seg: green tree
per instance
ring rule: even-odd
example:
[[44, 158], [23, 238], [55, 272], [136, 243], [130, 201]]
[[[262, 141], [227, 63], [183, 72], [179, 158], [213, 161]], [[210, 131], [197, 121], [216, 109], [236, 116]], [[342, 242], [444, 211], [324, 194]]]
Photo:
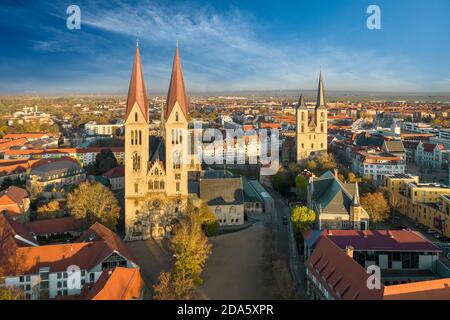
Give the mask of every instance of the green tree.
[[300, 201], [306, 201], [307, 199], [307, 192], [308, 182], [305, 177], [301, 174], [299, 174], [295, 179], [296, 190]]
[[77, 188], [68, 194], [67, 199], [67, 206], [75, 217], [84, 219], [88, 226], [98, 222], [113, 230], [115, 230], [119, 216], [120, 210], [117, 199], [111, 191], [100, 183], [94, 183], [84, 182]]
[[95, 162], [95, 168], [98, 170], [98, 174], [102, 174], [111, 169], [117, 166], [117, 160], [114, 155], [114, 154], [111, 149], [102, 149], [100, 153], [97, 154]]
[[315, 220], [315, 212], [307, 207], [305, 206], [298, 206], [291, 209], [291, 221], [293, 225], [294, 229], [297, 234], [301, 234], [311, 229]]
[[279, 168], [281, 169], [273, 176], [272, 177], [272, 183], [274, 188], [278, 191], [282, 193], [288, 193], [290, 189], [290, 187], [294, 184], [294, 180], [292, 176], [289, 171], [283, 168]]
[[13, 185], [13, 180], [12, 182], [11, 178], [7, 177], [3, 179], [1, 184], [0, 187], [1, 191], [4, 190]]
[[373, 193], [367, 193], [361, 197], [361, 204], [366, 211], [369, 215], [370, 219], [374, 222], [380, 222], [388, 219], [390, 215], [390, 208], [387, 200], [382, 192], [377, 192]]

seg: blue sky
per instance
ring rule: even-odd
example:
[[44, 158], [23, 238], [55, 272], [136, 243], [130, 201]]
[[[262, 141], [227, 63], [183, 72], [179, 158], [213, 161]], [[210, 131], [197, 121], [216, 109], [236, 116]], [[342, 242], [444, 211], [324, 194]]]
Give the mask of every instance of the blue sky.
[[[143, 66], [147, 85], [150, 93], [161, 93], [167, 90], [175, 43], [178, 36], [187, 89], [192, 92], [239, 90], [312, 89], [316, 87], [319, 70], [323, 69], [326, 88], [334, 90], [373, 91], [450, 92], [450, 18], [450, 0], [411, 0], [365, 1], [361, 0], [269, 1], [264, 0], [156, 1], [16, 1], [2, 0], [0, 7], [0, 94], [107, 93], [123, 93], [127, 91], [136, 40], [139, 36]], [[367, 8], [372, 3], [381, 7], [382, 30], [370, 30], [366, 28]], [[81, 8], [81, 30], [67, 30], [66, 25], [66, 9], [73, 3]]]

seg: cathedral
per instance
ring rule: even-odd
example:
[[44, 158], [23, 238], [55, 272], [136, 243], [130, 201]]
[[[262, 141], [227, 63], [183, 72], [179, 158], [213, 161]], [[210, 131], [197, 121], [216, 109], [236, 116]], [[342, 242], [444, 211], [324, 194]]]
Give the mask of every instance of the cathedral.
[[311, 155], [313, 157], [322, 153], [327, 153], [327, 110], [324, 92], [322, 72], [320, 72], [318, 92], [316, 105], [313, 109], [307, 107], [303, 95], [301, 95], [296, 109], [296, 157], [298, 163], [308, 159]]
[[167, 232], [172, 220], [177, 218], [177, 205], [169, 209], [169, 203], [180, 203], [186, 200], [188, 196], [188, 172], [199, 170], [199, 165], [195, 165], [193, 160], [188, 157], [188, 100], [186, 95], [178, 46], [175, 51], [170, 82], [165, 109], [161, 110], [161, 127], [159, 136], [149, 136], [149, 126], [150, 122], [148, 109], [149, 105], [140, 56], [139, 46], [137, 44], [134, 60], [126, 107], [125, 124], [125, 224], [126, 240], [144, 239], [150, 237], [163, 237]]

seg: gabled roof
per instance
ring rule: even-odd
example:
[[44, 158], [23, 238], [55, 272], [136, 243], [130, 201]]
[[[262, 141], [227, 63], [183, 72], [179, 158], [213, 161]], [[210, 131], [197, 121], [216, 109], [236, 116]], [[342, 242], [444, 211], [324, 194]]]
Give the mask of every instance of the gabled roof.
[[57, 234], [61, 234], [67, 232], [82, 230], [84, 225], [82, 220], [72, 217], [63, 217], [61, 218], [57, 218], [33, 221], [26, 224], [26, 228], [31, 232], [37, 235]]
[[391, 141], [386, 140], [385, 142], [384, 140], [384, 144], [386, 148], [386, 151], [391, 152], [405, 152], [405, 149], [402, 141], [397, 140]]
[[127, 268], [117, 267], [113, 269], [104, 270], [95, 284], [91, 287], [86, 286], [84, 291], [81, 295], [84, 300], [133, 300], [140, 299], [144, 288], [144, 282], [140, 274], [140, 268]]
[[9, 204], [16, 204], [20, 205], [24, 199], [28, 197], [28, 192], [24, 189], [15, 186], [11, 186], [1, 192], [0, 193], [0, 205]]
[[130, 82], [127, 101], [126, 114], [125, 119], [127, 119], [135, 103], [137, 103], [144, 117], [146, 122], [148, 122], [148, 104], [147, 93], [141, 64], [139, 48], [140, 47], [136, 46], [136, 51], [133, 66], [132, 74]]
[[120, 165], [116, 167], [109, 170], [105, 173], [104, 172], [103, 177], [110, 178], [115, 178], [124, 177], [125, 173], [125, 167], [124, 165]]
[[220, 205], [238, 205], [243, 204], [243, 187], [241, 178], [213, 178], [209, 179], [201, 178], [200, 181], [200, 189], [199, 193], [201, 199], [205, 201], [209, 206]]
[[167, 120], [168, 119], [177, 101], [182, 111], [187, 120], [188, 114], [188, 101], [186, 96], [183, 76], [178, 46], [176, 48], [172, 69], [172, 73], [168, 92], [165, 116]]
[[369, 275], [364, 268], [355, 261], [329, 239], [325, 236], [321, 236], [312, 254], [305, 263], [307, 269], [321, 284], [331, 295], [335, 300], [381, 300], [383, 297], [383, 287], [381, 284], [381, 289], [368, 289], [367, 282]]

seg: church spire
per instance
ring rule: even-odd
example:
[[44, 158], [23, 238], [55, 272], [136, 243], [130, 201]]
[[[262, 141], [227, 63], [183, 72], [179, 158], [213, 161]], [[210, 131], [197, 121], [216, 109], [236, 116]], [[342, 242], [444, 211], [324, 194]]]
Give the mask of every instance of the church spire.
[[139, 43], [137, 40], [135, 54], [132, 72], [128, 94], [125, 120], [127, 120], [130, 113], [135, 103], [137, 103], [147, 123], [148, 121], [148, 102], [146, 88], [141, 64], [139, 47]]
[[323, 81], [322, 70], [320, 72], [318, 89], [317, 102], [316, 106], [319, 107], [326, 107], [325, 100], [324, 89], [323, 85]]
[[180, 58], [178, 44], [177, 40], [177, 45], [173, 62], [172, 72], [168, 94], [167, 98], [167, 102], [165, 115], [166, 119], [169, 117], [177, 101], [185, 117], [187, 118], [188, 110], [188, 103], [186, 95]]
[[355, 186], [356, 188], [355, 193], [352, 200], [352, 206], [356, 207], [359, 206], [360, 206], [360, 202], [359, 193], [358, 183], [356, 182], [355, 181]]
[[300, 96], [297, 106], [297, 108], [302, 108], [302, 109], [306, 108], [306, 104], [304, 99], [303, 92]]

